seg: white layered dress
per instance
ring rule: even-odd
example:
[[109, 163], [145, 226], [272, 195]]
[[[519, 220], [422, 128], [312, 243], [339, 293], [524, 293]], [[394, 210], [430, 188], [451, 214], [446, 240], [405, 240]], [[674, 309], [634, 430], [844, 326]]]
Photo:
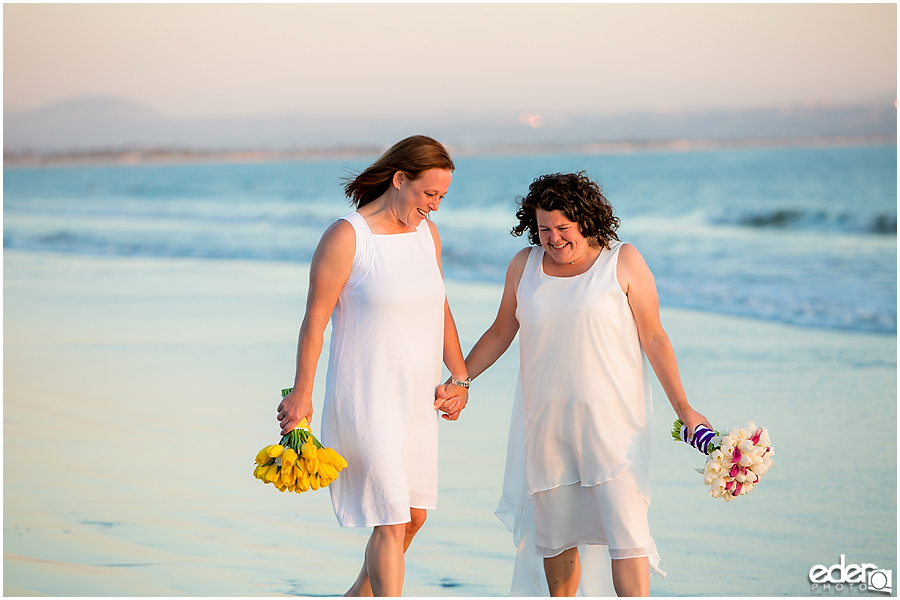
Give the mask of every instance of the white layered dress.
[[414, 232], [389, 235], [373, 235], [362, 216], [354, 212], [343, 217], [356, 231], [356, 248], [352, 269], [332, 315], [332, 332], [322, 420], [322, 442], [338, 451], [349, 464], [329, 487], [335, 513], [341, 526], [368, 526], [397, 524], [410, 521], [410, 507], [432, 509], [436, 507], [437, 483], [438, 413], [433, 407], [435, 387], [441, 382], [445, 291], [428, 222], [424, 220]]
[[[541, 559], [578, 545], [582, 561], [581, 593], [589, 596], [614, 595], [609, 566], [609, 559], [648, 556], [652, 569], [661, 574], [655, 543], [649, 533], [646, 516], [651, 496], [650, 457], [652, 442], [652, 404], [647, 361], [639, 342], [637, 328], [628, 301], [617, 280], [616, 267], [621, 242], [613, 241], [585, 273], [571, 277], [551, 277], [543, 271], [544, 248], [532, 246], [517, 291], [517, 317], [519, 324], [520, 370], [511, 422], [503, 494], [496, 514], [513, 533], [518, 552], [511, 595], [549, 595]], [[534, 511], [540, 515], [535, 529]]]

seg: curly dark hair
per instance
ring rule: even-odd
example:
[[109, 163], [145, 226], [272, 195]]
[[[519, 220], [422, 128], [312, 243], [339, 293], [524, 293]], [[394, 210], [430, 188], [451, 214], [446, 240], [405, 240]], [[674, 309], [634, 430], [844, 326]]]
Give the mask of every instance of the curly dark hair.
[[527, 231], [529, 242], [533, 245], [540, 245], [536, 213], [537, 208], [547, 211], [559, 210], [571, 221], [579, 224], [583, 237], [595, 237], [602, 247], [608, 248], [611, 240], [618, 240], [616, 230], [619, 226], [619, 219], [613, 215], [613, 208], [604, 195], [599, 185], [589, 179], [584, 170], [574, 174], [555, 173], [540, 176], [533, 181], [526, 196], [517, 200], [518, 208], [516, 215], [520, 223], [511, 230], [511, 235], [520, 236]]

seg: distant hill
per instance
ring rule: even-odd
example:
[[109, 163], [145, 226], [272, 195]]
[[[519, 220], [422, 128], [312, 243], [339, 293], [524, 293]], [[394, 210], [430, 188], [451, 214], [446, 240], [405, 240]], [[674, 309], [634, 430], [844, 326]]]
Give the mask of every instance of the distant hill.
[[333, 149], [350, 146], [379, 147], [416, 132], [431, 135], [452, 146], [472, 148], [523, 145], [555, 145], [662, 142], [677, 140], [699, 140], [730, 141], [762, 138], [780, 140], [846, 137], [878, 137], [897, 136], [897, 113], [892, 100], [883, 106], [820, 108], [793, 107], [781, 110], [723, 111], [667, 113], [639, 112], [616, 114], [543, 114], [541, 127], [535, 128], [523, 123], [519, 114], [438, 114], [428, 117], [292, 114], [242, 117], [178, 119], [167, 117], [138, 104], [114, 97], [74, 99], [34, 111], [4, 114], [4, 153], [49, 153], [108, 150], [155, 147], [213, 151]]

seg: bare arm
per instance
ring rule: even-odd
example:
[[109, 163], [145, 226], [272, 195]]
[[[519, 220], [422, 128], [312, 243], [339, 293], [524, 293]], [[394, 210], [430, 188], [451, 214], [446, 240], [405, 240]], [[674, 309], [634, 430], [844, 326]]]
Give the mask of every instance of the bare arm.
[[[444, 310], [443, 361], [450, 372], [452, 377], [462, 381], [468, 378], [465, 361], [464, 361], [457, 330], [448, 301], [445, 296]], [[435, 407], [445, 413], [441, 416], [447, 420], [457, 420], [461, 411], [467, 405], [468, 389], [460, 386], [444, 384], [441, 388], [446, 397], [439, 397], [436, 390]], [[428, 222], [435, 245], [437, 263], [442, 275], [441, 252], [442, 245], [436, 225], [429, 220]]]
[[339, 297], [341, 290], [349, 277], [355, 252], [355, 232], [348, 222], [341, 220], [331, 226], [323, 235], [312, 258], [306, 310], [299, 334], [296, 371], [293, 391], [278, 405], [278, 417], [284, 434], [288, 433], [305, 417], [310, 424], [312, 419], [312, 397], [314, 377], [323, 346], [325, 329]]
[[693, 435], [694, 428], [701, 423], [709, 425], [707, 418], [694, 410], [688, 402], [680, 377], [674, 351], [670, 341], [660, 322], [658, 296], [654, 278], [649, 268], [636, 248], [629, 244], [623, 244], [618, 254], [617, 273], [619, 283], [626, 295], [636, 322], [640, 343], [676, 414], [687, 426], [689, 433]]
[[497, 315], [493, 323], [481, 337], [469, 353], [466, 360], [469, 376], [475, 378], [486, 370], [509, 348], [519, 329], [519, 323], [516, 317], [516, 311], [517, 305], [516, 292], [531, 248], [525, 248], [517, 253], [511, 261], [507, 271], [503, 293]]

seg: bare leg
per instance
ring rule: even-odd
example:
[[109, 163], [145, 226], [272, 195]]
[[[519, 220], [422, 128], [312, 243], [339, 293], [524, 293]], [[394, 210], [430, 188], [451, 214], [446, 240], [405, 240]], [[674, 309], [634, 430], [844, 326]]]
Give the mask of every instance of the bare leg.
[[[410, 508], [411, 520], [405, 526], [403, 545], [404, 554], [409, 547], [414, 536], [424, 524], [428, 512], [424, 509]], [[367, 564], [369, 559], [366, 559], [358, 575], [357, 579], [344, 596], [369, 597], [374, 595], [370, 582]]]
[[580, 560], [577, 547], [573, 547], [552, 558], [544, 558], [544, 569], [551, 597], [574, 597], [579, 585], [581, 573]]
[[645, 556], [627, 559], [615, 559], [611, 561], [613, 584], [618, 597], [649, 597], [650, 575], [649, 559]]
[[406, 524], [406, 528], [403, 549], [405, 553], [409, 547], [414, 537], [424, 524], [427, 516], [427, 512], [425, 509], [411, 508], [410, 510], [411, 520]]
[[403, 541], [405, 524], [394, 525], [376, 526], [370, 537], [365, 550], [365, 562], [373, 596], [401, 596], [404, 572]]

